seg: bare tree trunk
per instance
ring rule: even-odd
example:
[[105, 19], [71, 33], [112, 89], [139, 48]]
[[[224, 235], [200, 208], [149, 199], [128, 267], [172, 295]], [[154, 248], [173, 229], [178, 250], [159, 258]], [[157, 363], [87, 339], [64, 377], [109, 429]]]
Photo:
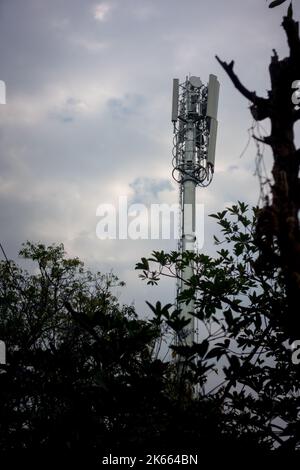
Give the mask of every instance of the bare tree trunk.
[[293, 93], [292, 84], [295, 80], [300, 80], [300, 53], [299, 24], [293, 18], [292, 5], [290, 5], [287, 15], [283, 19], [282, 25], [286, 33], [290, 52], [289, 57], [279, 60], [278, 55], [274, 49], [269, 68], [271, 83], [271, 89], [268, 93], [268, 98], [258, 97], [255, 92], [248, 91], [242, 84], [233, 69], [234, 62], [226, 63], [216, 57], [231, 79], [236, 88], [252, 103], [250, 109], [255, 120], [260, 121], [266, 118], [271, 119], [271, 135], [260, 140], [271, 146], [274, 158], [272, 173], [274, 181], [272, 188], [272, 201], [260, 210], [256, 228], [258, 245], [260, 249], [260, 266], [279, 266], [283, 273], [287, 292], [287, 314], [284, 318], [279, 314], [280, 323], [291, 338], [300, 338], [300, 310], [299, 306], [300, 294], [300, 231], [298, 214], [300, 207], [300, 183], [299, 176], [300, 150], [295, 148], [294, 137], [294, 124], [300, 117], [300, 110], [296, 110], [291, 98]]

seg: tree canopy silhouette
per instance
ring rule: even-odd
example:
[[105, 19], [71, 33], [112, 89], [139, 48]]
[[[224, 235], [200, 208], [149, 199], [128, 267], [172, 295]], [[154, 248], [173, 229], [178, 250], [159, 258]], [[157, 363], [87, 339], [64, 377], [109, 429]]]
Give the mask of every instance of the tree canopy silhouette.
[[[177, 252], [168, 253], [154, 251], [153, 256], [137, 264], [137, 269], [142, 271], [141, 278], [149, 284], [157, 284], [162, 276], [178, 277], [184, 266], [192, 262], [194, 266], [194, 275], [186, 283], [186, 287], [179, 297], [179, 305], [194, 298], [195, 312], [202, 338], [191, 346], [186, 345], [172, 346], [173, 350], [185, 359], [185, 371], [182, 383], [195, 384], [198, 400], [207, 400], [222, 409], [222, 431], [237, 438], [255, 440], [261, 449], [296, 450], [300, 443], [300, 437], [298, 424], [300, 380], [300, 367], [293, 363], [291, 346], [288, 335], [282, 327], [282, 322], [288, 311], [288, 304], [284, 276], [279, 268], [270, 265], [258, 273], [255, 264], [259, 256], [259, 248], [256, 243], [255, 228], [259, 211], [254, 209], [253, 218], [249, 216], [248, 206], [241, 202], [214, 215], [221, 229], [221, 236], [214, 236], [215, 242], [220, 248], [215, 257], [187, 252], [181, 254]], [[162, 318], [175, 334], [184, 326], [179, 310], [164, 312], [158, 304], [155, 313], [158, 318]], [[178, 390], [183, 401], [184, 387]]]
[[[220, 247], [217, 256], [193, 255], [196, 271], [183, 295], [187, 301], [196, 295], [196, 315], [206, 333], [191, 347], [181, 346], [180, 355], [185, 358], [184, 381], [179, 381], [173, 357], [163, 358], [161, 344], [177, 334], [183, 325], [179, 311], [171, 305], [151, 304], [152, 318], [140, 320], [132, 307], [121, 306], [112, 291], [121, 284], [115, 276], [90, 273], [79, 260], [66, 258], [62, 245], [48, 247], [27, 243], [20, 253], [38, 266], [31, 275], [11, 261], [2, 261], [0, 265], [0, 337], [7, 343], [7, 365], [0, 365], [0, 444], [2, 450], [17, 452], [25, 450], [33, 455], [62, 452], [96, 461], [109, 452], [134, 454], [144, 452], [202, 450], [216, 447], [233, 452], [238, 446], [246, 451], [296, 450], [300, 439], [297, 415], [299, 411], [299, 367], [291, 362], [292, 352], [286, 336], [280, 325], [280, 317], [287, 309], [284, 279], [279, 269], [270, 268], [269, 274], [254, 272], [253, 263], [258, 252], [252, 232], [252, 218], [243, 202], [214, 215], [222, 231], [223, 239], [217, 234], [214, 239]], [[189, 254], [155, 252], [151, 258], [142, 260], [136, 267], [149, 284], [157, 283], [163, 274], [174, 276], [183, 265], [191, 260]], [[187, 395], [185, 385], [188, 380], [195, 393]], [[172, 344], [173, 353], [178, 353], [178, 346]]]

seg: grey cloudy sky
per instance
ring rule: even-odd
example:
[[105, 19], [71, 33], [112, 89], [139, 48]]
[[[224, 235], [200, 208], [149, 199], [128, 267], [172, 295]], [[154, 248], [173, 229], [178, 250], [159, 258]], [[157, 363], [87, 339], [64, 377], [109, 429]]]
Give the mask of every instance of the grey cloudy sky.
[[[184, 79], [187, 74], [199, 75], [206, 82], [210, 73], [217, 74], [221, 83], [219, 110], [219, 130], [214, 181], [208, 189], [198, 191], [198, 201], [204, 203], [206, 215], [240, 199], [256, 205], [258, 198], [258, 184], [254, 172], [255, 147], [252, 143], [246, 153], [239, 157], [248, 140], [247, 129], [252, 125], [247, 101], [238, 94], [215, 60], [214, 55], [236, 61], [236, 70], [247, 86], [264, 95], [269, 85], [267, 65], [273, 48], [282, 56], [287, 52], [286, 41], [280, 24], [286, 5], [269, 11], [265, 0], [103, 0], [0, 0], [0, 79], [7, 83], [7, 105], [0, 105], [0, 219], [1, 241], [9, 257], [15, 258], [23, 241], [63, 242], [69, 255], [81, 257], [90, 267], [105, 271], [112, 268], [129, 286], [121, 298], [129, 302], [135, 299], [140, 310], [144, 300], [161, 296], [171, 301], [175, 288], [166, 281], [159, 290], [146, 288], [138, 279], [133, 267], [141, 256], [147, 256], [154, 248], [174, 249], [174, 242], [110, 240], [101, 242], [96, 236], [96, 207], [102, 203], [116, 203], [119, 195], [127, 195], [130, 201], [141, 202], [177, 202], [177, 190], [171, 179], [172, 128], [170, 118], [172, 77]], [[212, 251], [211, 236], [214, 230], [214, 222], [206, 217], [204, 250]], [[295, 16], [300, 18], [300, 4], [294, 1]], [[266, 165], [272, 160], [266, 151]]]

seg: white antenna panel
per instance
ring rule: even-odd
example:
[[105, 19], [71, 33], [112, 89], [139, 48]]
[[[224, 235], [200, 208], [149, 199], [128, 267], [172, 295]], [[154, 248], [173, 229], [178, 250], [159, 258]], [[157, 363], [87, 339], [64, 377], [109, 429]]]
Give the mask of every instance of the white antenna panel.
[[176, 122], [178, 118], [178, 110], [179, 92], [179, 79], [175, 78], [173, 80], [173, 89], [172, 108], [172, 122]]
[[215, 75], [210, 74], [209, 79], [208, 88], [207, 109], [207, 113], [206, 111], [207, 116], [212, 118], [216, 120], [217, 118], [218, 103], [219, 95], [219, 91], [220, 85]]
[[215, 160], [216, 143], [217, 131], [218, 123], [216, 119], [211, 119], [210, 122], [210, 132], [208, 148], [207, 153], [207, 162], [214, 166]]

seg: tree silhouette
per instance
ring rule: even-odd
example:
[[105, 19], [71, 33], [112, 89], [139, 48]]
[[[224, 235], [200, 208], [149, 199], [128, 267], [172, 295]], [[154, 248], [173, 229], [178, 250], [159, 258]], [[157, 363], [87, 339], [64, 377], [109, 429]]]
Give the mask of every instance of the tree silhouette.
[[299, 109], [295, 109], [292, 99], [294, 82], [300, 79], [300, 53], [299, 24], [293, 18], [292, 4], [290, 5], [287, 15], [283, 19], [282, 25], [286, 34], [290, 53], [288, 57], [280, 60], [274, 49], [269, 68], [271, 83], [271, 89], [268, 93], [268, 98], [264, 98], [249, 90], [243, 85], [234, 71], [234, 61], [227, 63], [216, 57], [238, 90], [251, 104], [250, 108], [252, 115], [257, 122], [269, 118], [271, 122], [271, 135], [261, 139], [255, 137], [271, 147], [274, 159], [272, 173], [274, 181], [271, 188], [272, 196], [272, 202], [266, 199], [264, 207], [260, 210], [257, 220], [257, 242], [260, 249], [261, 258], [259, 264], [260, 268], [270, 263], [281, 268], [285, 279], [289, 306], [286, 317], [282, 319], [282, 324], [293, 338], [300, 338], [300, 317], [295, 306], [298, 302], [300, 294], [300, 228], [298, 215], [300, 207], [300, 181], [299, 177], [300, 151], [296, 149], [294, 141], [294, 126], [300, 117]]
[[160, 333], [154, 324], [138, 319], [132, 307], [120, 306], [113, 292], [114, 288], [122, 285], [114, 275], [91, 274], [77, 258], [66, 259], [62, 245], [48, 247], [27, 243], [21, 251], [20, 255], [36, 264], [35, 272], [31, 274], [23, 270], [10, 260], [0, 262], [0, 338], [5, 341], [7, 349], [7, 364], [0, 367], [0, 450], [17, 453], [23, 450], [30, 452], [36, 457], [38, 452], [45, 452], [80, 454], [86, 458], [99, 455], [111, 445], [118, 447], [124, 434], [124, 442], [140, 438], [138, 426], [139, 414], [152, 416], [153, 396], [159, 404], [162, 381], [166, 376], [163, 364], [152, 356], [153, 343]]
[[[0, 336], [7, 344], [7, 365], [0, 365], [0, 443], [2, 451], [10, 451], [17, 455], [21, 450], [28, 452], [33, 463], [42, 452], [43, 458], [61, 453], [76, 461], [80, 458], [94, 463], [109, 453], [128, 455], [142, 453], [203, 451], [217, 446], [219, 450], [233, 452], [237, 446], [246, 452], [275, 450], [283, 452], [295, 450], [299, 445], [300, 438], [298, 425], [300, 377], [298, 366], [292, 362], [292, 352], [280, 320], [287, 308], [284, 279], [279, 269], [270, 266], [268, 276], [264, 273], [257, 274], [252, 266], [259, 252], [253, 236], [251, 215], [243, 202], [214, 215], [223, 233], [223, 240], [219, 235], [214, 238], [220, 249], [215, 258], [205, 255], [193, 255], [196, 270], [180, 300], [196, 296], [196, 315], [207, 334], [190, 347], [172, 345], [173, 352], [185, 358], [184, 382], [178, 383], [173, 357], [163, 358], [160, 344], [179, 332], [183, 325], [180, 312], [171, 305], [151, 304], [152, 318], [140, 320], [132, 308], [120, 305], [112, 292], [120, 283], [114, 275], [91, 274], [79, 260], [66, 258], [62, 245], [48, 247], [27, 243], [20, 254], [38, 266], [31, 275], [11, 261], [5, 260], [0, 263]], [[190, 259], [190, 254], [155, 252], [151, 258], [141, 260], [137, 267], [144, 279], [154, 285], [163, 274], [174, 276]], [[188, 381], [194, 393], [187, 395], [184, 384]]]
[[[154, 252], [150, 258], [142, 260], [136, 267], [141, 272], [140, 277], [150, 285], [157, 284], [162, 276], [170, 276], [176, 278], [186, 264], [193, 262], [194, 274], [186, 283], [185, 289], [179, 296], [179, 303], [195, 298], [195, 314], [202, 337], [191, 346], [173, 344], [172, 348], [181, 358], [185, 357], [185, 371], [182, 383], [191, 383], [196, 391], [194, 397], [199, 402], [208, 402], [219, 409], [219, 425], [223, 432], [235, 439], [258, 444], [260, 449], [276, 449], [281, 452], [297, 450], [300, 444], [300, 429], [298, 423], [300, 380], [300, 368], [296, 361], [292, 361], [292, 352], [289, 337], [281, 325], [288, 311], [285, 280], [280, 269], [270, 264], [263, 272], [256, 272], [255, 263], [259, 255], [254, 229], [260, 212], [255, 208], [253, 220], [245, 203], [240, 203], [214, 215], [221, 229], [221, 236], [214, 236], [215, 242], [220, 248], [215, 257], [187, 252], [177, 253]], [[180, 310], [166, 311], [157, 305], [156, 316], [161, 319], [177, 334], [184, 325]], [[184, 387], [177, 391], [184, 402]], [[186, 401], [194, 403], [189, 395]]]
[[282, 4], [287, 0], [275, 0], [271, 2], [269, 6], [269, 8], [273, 8]]

